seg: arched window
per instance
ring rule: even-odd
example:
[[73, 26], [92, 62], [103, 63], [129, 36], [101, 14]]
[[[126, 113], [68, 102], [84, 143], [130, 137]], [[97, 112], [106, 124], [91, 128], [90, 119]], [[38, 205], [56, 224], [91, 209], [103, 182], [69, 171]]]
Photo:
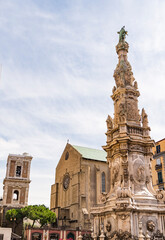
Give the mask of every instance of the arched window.
[[19, 195], [19, 191], [17, 190], [15, 190], [13, 194], [13, 200], [16, 201], [18, 200]]
[[69, 234], [68, 232], [67, 239], [71, 239], [74, 240], [75, 238], [74, 234], [70, 232]]
[[106, 173], [102, 172], [102, 192], [105, 192], [106, 188], [105, 190], [105, 174]]
[[21, 175], [21, 166], [17, 166], [16, 169], [16, 177], [20, 177]]

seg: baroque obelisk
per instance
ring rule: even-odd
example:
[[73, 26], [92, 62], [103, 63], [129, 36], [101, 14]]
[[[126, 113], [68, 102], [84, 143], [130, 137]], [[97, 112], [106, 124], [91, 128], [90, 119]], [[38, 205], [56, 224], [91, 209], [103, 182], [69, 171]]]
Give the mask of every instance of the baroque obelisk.
[[148, 125], [148, 117], [144, 109], [139, 114], [138, 103], [139, 92], [137, 83], [134, 78], [131, 66], [127, 59], [127, 55], [129, 46], [125, 39], [127, 33], [124, 27], [119, 32], [119, 41], [116, 47], [116, 51], [118, 55], [118, 63], [113, 75], [116, 84], [112, 91], [112, 99], [114, 103], [114, 116], [113, 118], [108, 115], [107, 121], [107, 130], [106, 134], [107, 138], [106, 145], [102, 147], [107, 153], [107, 161], [109, 165], [110, 173], [110, 192], [103, 196], [102, 200], [102, 204], [98, 205], [92, 209], [92, 211], [94, 218], [94, 232], [95, 236], [99, 236], [101, 230], [107, 237], [111, 238], [116, 234], [126, 233], [131, 236], [138, 236], [139, 232], [139, 222], [142, 223], [142, 230], [145, 235], [148, 230], [149, 235], [153, 236], [158, 230], [165, 235], [165, 195], [163, 190], [155, 192], [152, 186], [152, 180], [151, 163], [153, 154], [152, 153], [152, 147], [154, 146], [154, 142], [150, 137], [150, 128]]

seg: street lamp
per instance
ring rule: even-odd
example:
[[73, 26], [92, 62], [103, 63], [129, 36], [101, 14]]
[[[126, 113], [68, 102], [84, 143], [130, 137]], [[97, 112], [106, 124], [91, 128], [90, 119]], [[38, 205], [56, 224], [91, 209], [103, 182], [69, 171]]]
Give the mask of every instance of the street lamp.
[[15, 227], [15, 225], [16, 217], [12, 217], [11, 216], [10, 221], [13, 222], [12, 230], [14, 233]]

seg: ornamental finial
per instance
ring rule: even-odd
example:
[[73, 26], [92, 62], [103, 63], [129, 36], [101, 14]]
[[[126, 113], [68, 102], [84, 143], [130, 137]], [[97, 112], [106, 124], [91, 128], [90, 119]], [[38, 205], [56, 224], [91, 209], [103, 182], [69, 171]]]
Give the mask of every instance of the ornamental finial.
[[125, 38], [127, 34], [128, 36], [128, 32], [125, 30], [125, 26], [123, 26], [119, 32], [117, 32], [119, 35], [119, 42], [125, 42]]

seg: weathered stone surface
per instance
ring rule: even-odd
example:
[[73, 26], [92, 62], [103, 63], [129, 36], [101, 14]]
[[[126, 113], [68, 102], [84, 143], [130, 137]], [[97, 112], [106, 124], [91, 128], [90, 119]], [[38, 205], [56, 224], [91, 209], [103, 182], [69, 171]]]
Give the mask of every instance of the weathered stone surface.
[[[165, 195], [163, 190], [155, 192], [152, 185], [152, 175], [151, 171], [152, 149], [154, 142], [149, 136], [150, 129], [148, 123], [148, 116], [143, 108], [141, 115], [139, 114], [138, 103], [139, 92], [137, 83], [134, 78], [131, 66], [127, 59], [128, 47], [130, 47], [123, 36], [116, 47], [119, 61], [114, 72], [114, 77], [116, 85], [113, 89], [112, 99], [114, 102], [114, 120], [108, 115], [107, 122], [107, 133], [106, 131], [107, 140], [106, 145], [102, 147], [107, 153], [107, 160], [109, 164], [110, 172], [110, 191], [105, 197], [104, 202], [104, 206], [98, 205], [91, 210], [94, 217], [94, 234], [98, 235], [101, 228], [100, 223], [104, 224], [104, 233], [111, 237], [115, 235], [119, 237], [123, 234], [129, 235], [138, 236], [139, 232], [139, 222], [142, 222], [142, 231], [146, 234], [152, 235], [154, 233], [159, 229], [165, 235], [164, 223], [165, 219]], [[107, 218], [112, 229], [107, 232]]]

